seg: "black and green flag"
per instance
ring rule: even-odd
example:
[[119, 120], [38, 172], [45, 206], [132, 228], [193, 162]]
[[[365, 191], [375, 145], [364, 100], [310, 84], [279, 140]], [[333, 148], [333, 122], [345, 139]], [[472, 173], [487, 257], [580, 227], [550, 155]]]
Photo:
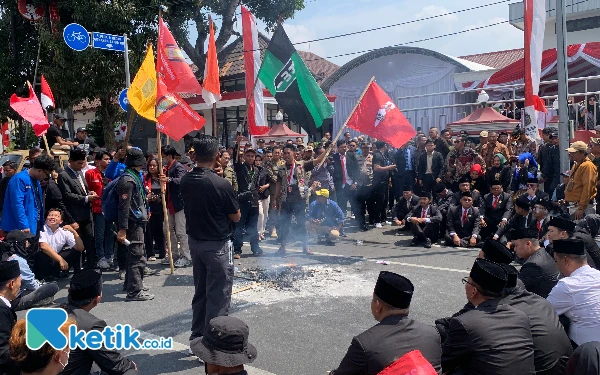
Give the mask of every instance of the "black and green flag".
[[261, 81], [270, 92], [287, 114], [289, 119], [303, 127], [309, 135], [314, 135], [325, 119], [333, 114], [334, 109], [290, 41], [282, 26], [278, 26], [269, 44], [261, 67], [258, 76]]

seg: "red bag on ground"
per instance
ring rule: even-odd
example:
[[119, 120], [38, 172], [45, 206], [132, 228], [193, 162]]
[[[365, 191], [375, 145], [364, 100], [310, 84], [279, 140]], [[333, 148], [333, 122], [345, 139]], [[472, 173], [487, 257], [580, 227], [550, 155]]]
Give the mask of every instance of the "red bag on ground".
[[378, 375], [437, 375], [437, 372], [428, 361], [424, 358], [419, 350], [415, 350], [406, 354], [381, 371]]

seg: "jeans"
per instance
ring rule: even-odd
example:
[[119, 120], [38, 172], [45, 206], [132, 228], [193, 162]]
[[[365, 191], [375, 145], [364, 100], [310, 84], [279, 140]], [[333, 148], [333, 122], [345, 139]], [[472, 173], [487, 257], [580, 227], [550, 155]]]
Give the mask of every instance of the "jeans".
[[136, 296], [141, 290], [143, 286], [143, 273], [146, 263], [144, 244], [144, 225], [142, 224], [129, 222], [125, 237], [132, 243], [127, 247], [127, 266], [125, 280], [125, 285], [127, 292], [127, 296], [132, 297]]
[[102, 213], [94, 213], [94, 233], [95, 239], [96, 253], [99, 259], [103, 258], [108, 259], [113, 257], [114, 248], [115, 236], [113, 232], [113, 226], [111, 222], [106, 221]]
[[267, 197], [267, 198], [259, 201], [259, 212], [257, 228], [259, 234], [264, 234], [264, 233], [266, 229], [266, 224], [268, 220], [270, 205], [270, 197]]
[[159, 258], [164, 258], [166, 253], [165, 237], [163, 231], [164, 215], [161, 209], [159, 213], [153, 211], [146, 226], [145, 237], [145, 249], [147, 258], [153, 256], [157, 253], [159, 254]]
[[258, 232], [257, 228], [259, 213], [259, 207], [252, 207], [251, 202], [239, 202], [241, 217], [240, 221], [236, 223], [234, 235], [234, 250], [236, 254], [242, 254], [243, 238], [243, 230], [246, 229], [246, 235], [250, 243], [252, 253], [260, 251], [258, 240]]
[[[182, 257], [191, 262], [190, 252], [188, 242], [188, 237], [186, 231], [186, 222], [184, 210], [182, 210], [173, 214], [168, 214], [169, 229], [165, 227], [165, 231], [170, 230], [171, 254], [174, 260]], [[176, 245], [179, 241], [179, 247]]]

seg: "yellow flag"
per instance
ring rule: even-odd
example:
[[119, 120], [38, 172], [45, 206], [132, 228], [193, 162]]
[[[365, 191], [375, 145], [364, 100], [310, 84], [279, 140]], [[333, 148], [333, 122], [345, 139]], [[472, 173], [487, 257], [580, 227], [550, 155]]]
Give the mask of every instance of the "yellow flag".
[[127, 93], [127, 97], [131, 105], [138, 114], [147, 119], [156, 122], [155, 114], [155, 110], [157, 91], [157, 85], [155, 65], [152, 45], [149, 45], [147, 51], [146, 56], [129, 89]]

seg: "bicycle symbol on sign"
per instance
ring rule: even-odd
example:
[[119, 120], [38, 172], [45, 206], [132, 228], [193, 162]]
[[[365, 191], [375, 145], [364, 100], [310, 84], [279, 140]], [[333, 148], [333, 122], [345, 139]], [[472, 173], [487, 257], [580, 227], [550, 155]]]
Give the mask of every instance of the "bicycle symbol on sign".
[[72, 42], [76, 41], [81, 42], [85, 42], [87, 38], [83, 34], [82, 32], [77, 32], [73, 31], [70, 35], [67, 36], [67, 39]]

